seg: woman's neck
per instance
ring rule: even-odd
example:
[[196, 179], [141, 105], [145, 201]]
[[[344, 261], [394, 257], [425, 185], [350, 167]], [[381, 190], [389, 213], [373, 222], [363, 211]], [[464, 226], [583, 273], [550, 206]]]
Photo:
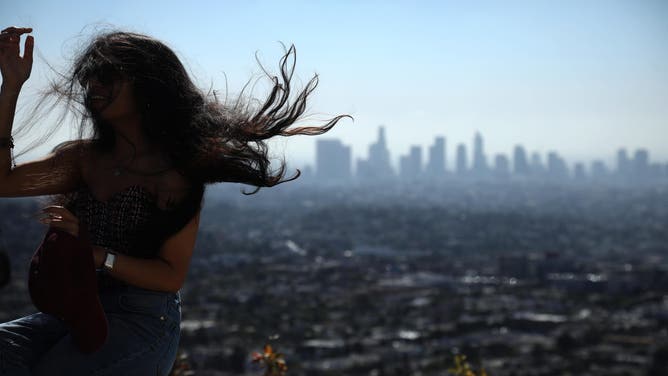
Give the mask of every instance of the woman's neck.
[[116, 128], [115, 144], [112, 150], [112, 156], [119, 161], [127, 161], [134, 158], [153, 155], [157, 153], [159, 150], [156, 146], [150, 143], [143, 133], [139, 124], [133, 126], [129, 126], [127, 125], [122, 129]]

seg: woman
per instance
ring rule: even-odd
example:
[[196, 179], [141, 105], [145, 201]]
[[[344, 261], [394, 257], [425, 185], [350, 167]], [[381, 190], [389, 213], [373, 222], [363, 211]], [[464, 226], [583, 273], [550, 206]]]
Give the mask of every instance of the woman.
[[77, 236], [84, 227], [91, 240], [95, 266], [101, 271], [98, 275], [99, 294], [109, 325], [109, 334], [103, 346], [92, 354], [81, 353], [73, 344], [67, 329], [59, 319], [41, 312], [0, 325], [0, 375], [36, 374], [40, 375], [121, 374], [130, 375], [167, 374], [174, 360], [179, 339], [180, 301], [179, 291], [185, 279], [195, 242], [205, 184], [224, 181], [245, 183], [257, 187], [268, 187], [296, 178], [284, 179], [284, 165], [276, 171], [271, 170], [265, 140], [275, 136], [322, 134], [332, 128], [343, 116], [337, 116], [321, 127], [291, 127], [304, 112], [307, 98], [317, 84], [317, 77], [313, 78], [291, 103], [289, 98], [294, 67], [294, 47], [290, 48], [280, 62], [281, 78], [272, 77], [273, 87], [267, 99], [255, 108], [241, 97], [232, 105], [218, 102], [195, 87], [176, 55], [163, 43], [147, 36], [123, 32], [112, 32], [98, 36], [75, 60], [71, 70], [53, 85], [48, 96], [65, 102], [70, 113], [81, 116], [80, 138], [57, 146], [51, 154], [42, 159], [13, 166], [12, 124], [18, 95], [31, 70], [34, 39], [28, 35], [24, 45], [24, 55], [20, 56], [20, 37], [33, 29], [9, 27], [0, 33], [0, 70], [3, 78], [0, 103], [0, 197], [57, 195], [56, 203], [45, 208], [42, 223]]

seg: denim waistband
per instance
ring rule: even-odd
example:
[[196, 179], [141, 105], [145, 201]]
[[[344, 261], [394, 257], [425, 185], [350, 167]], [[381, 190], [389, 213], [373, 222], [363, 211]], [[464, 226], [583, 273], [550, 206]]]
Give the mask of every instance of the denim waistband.
[[102, 270], [97, 270], [98, 293], [101, 299], [106, 297], [106, 300], [116, 300], [119, 295], [139, 295], [148, 299], [160, 297], [171, 298], [180, 304], [181, 300], [180, 292], [172, 293], [174, 292], [159, 291], [146, 289], [129, 284], [126, 283], [110, 276]]
[[105, 312], [133, 313], [146, 314], [164, 319], [165, 315], [175, 318], [180, 316], [181, 299], [180, 292], [169, 292], [150, 290], [130, 285], [127, 285], [123, 290], [111, 290], [101, 291], [99, 295], [100, 301]]

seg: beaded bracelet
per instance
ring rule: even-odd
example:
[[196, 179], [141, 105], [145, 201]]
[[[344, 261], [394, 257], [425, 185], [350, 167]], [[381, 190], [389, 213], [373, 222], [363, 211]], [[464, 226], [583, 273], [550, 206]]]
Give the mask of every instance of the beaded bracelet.
[[12, 136], [8, 136], [10, 137], [1, 137], [0, 140], [0, 148], [9, 148], [11, 153], [11, 168], [17, 167], [16, 166], [16, 164], [13, 151], [14, 147], [14, 140]]

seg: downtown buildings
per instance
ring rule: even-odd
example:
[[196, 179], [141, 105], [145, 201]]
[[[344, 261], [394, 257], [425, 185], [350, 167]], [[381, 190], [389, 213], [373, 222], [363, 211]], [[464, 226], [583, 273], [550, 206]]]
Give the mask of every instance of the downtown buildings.
[[618, 149], [615, 166], [607, 166], [602, 160], [594, 160], [587, 166], [579, 161], [570, 166], [557, 151], [550, 151], [545, 155], [535, 152], [530, 154], [523, 145], [515, 145], [510, 155], [498, 154], [491, 156], [487, 155], [483, 135], [478, 132], [474, 135], [471, 154], [464, 143], [457, 144], [454, 155], [454, 163], [449, 167], [447, 157], [447, 141], [445, 137], [437, 136], [427, 150], [426, 156], [421, 145], [411, 145], [408, 154], [399, 156], [395, 169], [387, 142], [386, 128], [380, 126], [378, 132], [377, 140], [369, 146], [367, 158], [356, 159], [354, 172], [351, 148], [334, 139], [326, 139], [318, 140], [316, 146], [316, 169], [315, 176], [318, 182], [324, 183], [331, 182], [404, 182], [458, 180], [476, 181], [497, 180], [518, 180], [555, 182], [605, 182], [625, 184], [645, 184], [660, 181], [668, 181], [668, 165], [651, 161], [648, 150], [638, 149], [631, 154], [624, 148]]

